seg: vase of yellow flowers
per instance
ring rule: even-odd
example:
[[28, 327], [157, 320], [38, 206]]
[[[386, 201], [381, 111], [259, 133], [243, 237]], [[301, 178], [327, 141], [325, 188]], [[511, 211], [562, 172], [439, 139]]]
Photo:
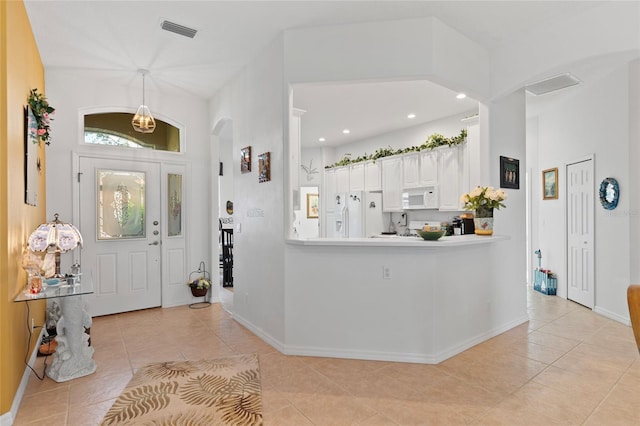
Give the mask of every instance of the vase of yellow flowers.
[[506, 206], [503, 202], [507, 197], [505, 191], [488, 186], [486, 187], [478, 186], [471, 191], [462, 195], [460, 199], [464, 206], [464, 210], [471, 210], [475, 211], [474, 223], [476, 235], [493, 235], [493, 213], [494, 209], [499, 209]]

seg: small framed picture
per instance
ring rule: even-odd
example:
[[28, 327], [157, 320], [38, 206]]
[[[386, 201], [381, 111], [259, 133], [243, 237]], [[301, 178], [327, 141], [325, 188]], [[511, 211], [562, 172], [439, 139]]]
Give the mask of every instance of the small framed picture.
[[519, 189], [519, 160], [507, 157], [500, 156], [500, 187], [503, 188]]
[[558, 168], [550, 168], [542, 171], [543, 196], [543, 200], [558, 199]]
[[308, 193], [307, 195], [306, 193], [307, 214], [307, 218], [311, 219], [316, 218], [316, 220], [319, 216], [318, 215], [318, 194], [316, 193]]
[[258, 179], [260, 183], [270, 181], [270, 152], [266, 152], [258, 156], [259, 164], [259, 168], [258, 172], [259, 174]]
[[251, 146], [247, 146], [249, 147], [242, 148], [241, 151], [241, 173], [249, 173], [251, 170]]

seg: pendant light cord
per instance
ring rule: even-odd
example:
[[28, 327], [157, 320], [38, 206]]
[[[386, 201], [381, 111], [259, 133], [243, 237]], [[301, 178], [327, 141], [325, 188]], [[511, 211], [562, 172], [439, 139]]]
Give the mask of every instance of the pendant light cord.
[[143, 98], [142, 105], [146, 105], [145, 100], [145, 80], [146, 72], [143, 71], [142, 73], [143, 81]]

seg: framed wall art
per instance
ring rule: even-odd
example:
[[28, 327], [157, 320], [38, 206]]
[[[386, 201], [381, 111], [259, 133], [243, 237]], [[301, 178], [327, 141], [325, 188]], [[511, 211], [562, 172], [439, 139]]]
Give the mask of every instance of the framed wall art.
[[259, 164], [259, 168], [258, 172], [259, 174], [258, 179], [260, 183], [270, 181], [270, 152], [265, 152], [267, 153], [260, 154], [258, 157]]
[[502, 188], [519, 189], [519, 160], [507, 157], [500, 156], [500, 187]]
[[318, 218], [318, 193], [307, 193], [306, 196], [307, 218], [309, 219]]
[[558, 168], [550, 168], [542, 171], [543, 200], [558, 199]]
[[249, 173], [251, 170], [251, 146], [247, 146], [249, 147], [242, 148], [241, 151], [241, 173]]

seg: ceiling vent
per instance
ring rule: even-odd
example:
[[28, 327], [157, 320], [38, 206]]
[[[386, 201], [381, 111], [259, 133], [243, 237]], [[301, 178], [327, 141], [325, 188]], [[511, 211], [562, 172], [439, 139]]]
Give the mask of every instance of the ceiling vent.
[[565, 73], [525, 86], [527, 91], [537, 96], [552, 92], [579, 84], [581, 81], [570, 73]]
[[161, 24], [161, 29], [168, 31], [185, 36], [193, 39], [197, 32], [197, 30], [187, 27], [165, 20]]

